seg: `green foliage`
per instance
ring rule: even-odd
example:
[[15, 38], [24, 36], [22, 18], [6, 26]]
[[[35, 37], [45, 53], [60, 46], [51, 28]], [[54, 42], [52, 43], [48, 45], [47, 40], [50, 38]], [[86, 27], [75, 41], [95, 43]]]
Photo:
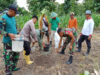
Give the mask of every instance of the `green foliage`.
[[29, 9], [31, 12], [37, 14], [35, 13], [40, 13], [40, 10], [41, 12], [44, 8], [48, 10], [49, 11], [54, 11], [56, 7], [55, 8], [55, 3], [53, 1], [49, 0], [28, 0], [29, 8]]
[[82, 15], [82, 13], [83, 13], [85, 9], [84, 10], [84, 5], [83, 4], [79, 4], [78, 5], [77, 0], [71, 0], [70, 3], [71, 4], [70, 8], [70, 12], [73, 12], [77, 15]]
[[56, 10], [54, 11], [56, 11], [58, 15], [63, 16], [65, 14], [64, 9], [64, 4], [60, 4], [56, 3]]
[[26, 15], [29, 13], [26, 9], [25, 11], [25, 8], [22, 8], [18, 7], [18, 10], [19, 14]]
[[71, 6], [70, 7], [70, 11], [74, 11], [75, 13], [77, 6], [76, 0], [71, 0], [70, 2]]
[[[20, 30], [21, 30], [26, 22], [31, 19], [32, 15], [28, 14], [26, 15], [21, 15], [16, 17], [17, 24], [17, 28]], [[60, 23], [62, 24], [59, 26], [64, 28], [67, 27], [68, 23], [68, 22], [70, 18], [69, 13], [68, 15], [64, 14], [60, 16], [58, 16], [60, 19]], [[77, 19], [78, 23], [78, 27], [81, 28], [83, 27], [84, 22], [85, 18], [85, 14], [81, 16], [77, 15], [79, 16], [75, 16]], [[100, 25], [100, 14], [93, 14], [92, 16], [94, 20], [95, 24], [95, 28], [98, 28]], [[38, 21], [35, 26], [36, 28], [40, 27], [38, 25]], [[47, 15], [47, 16], [50, 21], [50, 15]], [[40, 16], [39, 14], [38, 17]]]
[[[31, 14], [36, 14], [39, 16], [41, 15], [41, 12], [44, 8], [48, 10], [47, 13], [49, 20], [50, 18], [50, 12], [55, 11], [58, 15], [61, 21], [61, 27], [67, 27], [69, 18], [70, 18], [68, 13], [71, 12], [75, 12], [76, 17], [78, 21], [78, 27], [81, 28], [83, 27], [83, 25], [85, 18], [85, 10], [86, 10], [88, 9], [93, 11], [93, 15], [92, 16], [95, 22], [95, 28], [99, 27], [100, 25], [100, 20], [99, 22], [100, 18], [100, 14], [95, 13], [98, 12], [100, 12], [100, 0], [85, 0], [84, 3], [80, 4], [77, 3], [77, 0], [65, 0], [65, 3], [61, 4], [56, 3], [55, 0], [27, 0], [29, 5], [29, 9], [31, 13], [30, 15], [29, 11], [28, 13], [24, 8], [18, 8], [19, 12], [20, 12], [20, 16], [17, 16], [17, 21], [18, 25], [17, 23], [19, 29], [22, 29], [24, 25], [27, 21], [31, 19], [32, 15]], [[1, 3], [0, 4], [0, 8], [4, 9], [5, 8], [10, 4], [14, 2], [14, 0], [10, 0], [6, 1], [4, 0], [0, 0], [1, 1], [3, 2]], [[36, 28], [38, 28], [38, 23], [37, 21]]]
[[70, 3], [71, 0], [65, 0], [64, 5], [64, 9], [65, 13], [69, 13], [68, 12], [70, 9], [71, 4]]
[[95, 26], [96, 28], [100, 26], [100, 14], [93, 14], [92, 16], [94, 20], [95, 24]]
[[[31, 19], [32, 19], [32, 15], [28, 14], [26, 15], [22, 15], [16, 16], [17, 26], [18, 30], [20, 31], [23, 27], [25, 23]], [[38, 24], [37, 23], [35, 27], [38, 28]]]
[[82, 4], [77, 4], [77, 8], [75, 12], [75, 14], [80, 16], [84, 14], [85, 12], [85, 6]]
[[79, 75], [84, 75], [84, 73], [83, 73]]
[[9, 5], [15, 2], [15, 0], [0, 0], [0, 11], [3, 11], [6, 7], [7, 9]]
[[90, 75], [90, 72], [88, 71], [83, 71], [85, 72], [79, 75]]
[[68, 13], [73, 12], [77, 15], [81, 15], [85, 12], [85, 8], [84, 4], [78, 4], [77, 1], [79, 0], [65, 0], [64, 6], [65, 10], [64, 9], [65, 13]]
[[38, 13], [40, 9], [40, 2], [37, 1], [39, 0], [28, 0], [29, 7], [28, 7], [31, 12], [34, 13]]
[[94, 0], [85, 0], [84, 7], [85, 5], [85, 10], [94, 10]]
[[[84, 0], [84, 2], [80, 4], [76, 2], [79, 0], [65, 0], [64, 7], [64, 9], [65, 13], [74, 12], [75, 12], [76, 15], [81, 15], [87, 10], [92, 10], [94, 12], [98, 10], [100, 10], [100, 6], [100, 0], [96, 0], [96, 1], [94, 0]], [[94, 4], [96, 6], [94, 11]], [[99, 3], [97, 3], [95, 2], [98, 1]]]
[[94, 0], [94, 7], [96, 12], [100, 12], [100, 0]]

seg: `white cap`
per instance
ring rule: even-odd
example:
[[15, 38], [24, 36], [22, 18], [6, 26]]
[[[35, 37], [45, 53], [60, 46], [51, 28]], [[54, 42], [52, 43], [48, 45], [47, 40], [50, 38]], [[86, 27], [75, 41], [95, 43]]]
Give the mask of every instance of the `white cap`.
[[86, 13], [84, 14], [90, 14], [91, 15], [92, 14], [90, 10], [86, 10]]

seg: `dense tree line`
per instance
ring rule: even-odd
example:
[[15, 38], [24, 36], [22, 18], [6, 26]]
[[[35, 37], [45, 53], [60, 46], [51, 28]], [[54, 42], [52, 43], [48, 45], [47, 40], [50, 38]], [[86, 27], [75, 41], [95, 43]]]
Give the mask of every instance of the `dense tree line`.
[[[89, 9], [93, 11], [91, 12], [97, 12], [95, 13], [100, 12], [100, 0], [83, 0], [85, 1], [81, 4], [76, 2], [79, 0], [64, 0], [64, 3], [63, 4], [59, 4], [56, 2], [54, 1], [56, 0], [27, 0], [29, 10], [33, 13], [38, 13], [36, 14], [40, 13], [40, 10], [41, 12], [44, 8], [48, 10], [48, 12], [50, 12], [54, 11], [58, 13], [59, 14], [65, 14], [70, 12], [73, 11], [77, 14], [75, 15], [82, 15], [85, 11], [85, 10]], [[10, 4], [15, 3], [16, 3], [16, 0], [0, 0], [0, 11], [2, 11], [6, 9]], [[22, 14], [23, 12], [28, 13], [24, 11], [26, 10], [23, 10], [23, 8], [19, 8], [19, 10]]]
[[85, 1], [81, 4], [76, 2], [79, 0], [64, 0], [64, 3], [62, 4], [55, 3], [55, 0], [28, 0], [29, 8], [29, 10], [35, 13], [42, 11], [41, 10], [45, 8], [46, 9], [50, 11], [51, 13], [51, 11], [55, 11], [59, 13], [59, 14], [63, 14], [61, 13], [65, 14], [71, 12], [69, 11], [73, 11], [77, 14], [75, 15], [83, 15], [81, 14], [85, 12], [85, 10], [92, 10], [94, 12], [100, 12], [100, 0], [83, 0]]
[[6, 9], [6, 7], [7, 9], [9, 5], [14, 3], [16, 1], [14, 0], [0, 0], [0, 11], [2, 11]]

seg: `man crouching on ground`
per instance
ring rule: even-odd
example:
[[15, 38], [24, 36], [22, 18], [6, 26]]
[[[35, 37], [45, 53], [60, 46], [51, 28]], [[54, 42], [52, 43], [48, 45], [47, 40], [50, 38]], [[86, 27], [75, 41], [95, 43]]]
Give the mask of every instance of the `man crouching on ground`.
[[70, 48], [69, 46], [70, 53], [69, 51], [70, 55], [69, 60], [68, 59], [67, 64], [71, 64], [73, 59], [73, 55], [75, 43], [75, 38], [73, 32], [74, 34], [75, 29], [71, 28], [73, 29], [67, 28], [63, 29], [59, 28], [57, 31], [58, 35], [59, 33], [60, 39], [58, 51], [60, 49], [63, 36], [64, 37], [66, 37], [66, 39], [64, 43], [61, 51], [60, 54], [65, 54], [65, 50], [67, 45], [70, 43]]

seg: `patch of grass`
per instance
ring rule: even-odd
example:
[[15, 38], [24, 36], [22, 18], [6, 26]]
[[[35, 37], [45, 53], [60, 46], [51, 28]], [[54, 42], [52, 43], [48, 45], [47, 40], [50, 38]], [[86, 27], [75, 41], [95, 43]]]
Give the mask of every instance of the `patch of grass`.
[[[22, 29], [25, 23], [32, 18], [32, 15], [30, 14], [26, 14], [28, 15], [22, 15], [16, 16], [17, 26], [18, 29]], [[70, 16], [68, 15], [63, 14], [65, 15], [61, 16], [57, 16], [61, 19], [60, 20], [61, 25], [60, 26], [64, 28], [67, 27]], [[80, 16], [75, 16], [77, 19], [78, 23], [78, 27], [81, 29], [83, 26], [85, 18], [85, 14]], [[93, 14], [92, 16], [94, 20], [95, 24], [95, 28], [98, 28], [100, 25], [100, 14]], [[40, 27], [38, 25], [38, 21], [35, 26], [36, 28]], [[50, 21], [50, 15], [49, 13], [48, 18]], [[1, 15], [0, 17], [1, 19]], [[40, 17], [40, 14], [39, 15]]]

